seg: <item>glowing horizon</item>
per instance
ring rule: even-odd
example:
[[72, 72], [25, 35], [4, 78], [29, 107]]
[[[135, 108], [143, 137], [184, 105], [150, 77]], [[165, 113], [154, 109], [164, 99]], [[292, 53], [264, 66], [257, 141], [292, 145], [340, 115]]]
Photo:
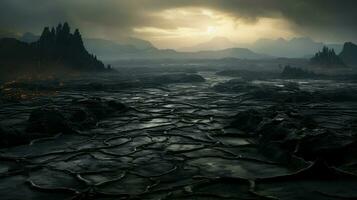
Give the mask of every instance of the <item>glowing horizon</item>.
[[260, 18], [256, 21], [253, 22], [231, 16], [227, 14], [204, 8], [184, 8], [182, 9], [175, 9], [165, 10], [155, 15], [175, 24], [176, 28], [168, 29], [157, 27], [137, 27], [133, 29], [135, 36], [149, 41], [159, 48], [168, 48], [177, 49], [190, 46], [211, 40], [212, 38], [219, 37], [223, 37], [228, 39], [237, 44], [244, 43], [251, 43], [261, 38], [290, 38], [298, 35], [290, 30], [287, 22], [282, 19], [270, 18]]
[[357, 42], [356, 34], [357, 30], [356, 21], [357, 15], [355, 11], [356, 1], [352, 0], [345, 0], [342, 4], [335, 0], [293, 0], [289, 1], [283, 0], [164, 0], [106, 0], [102, 1], [92, 0], [36, 0], [39, 6], [33, 8], [33, 2], [26, 0], [1, 0], [0, 5], [1, 10], [0, 25], [0, 36], [5, 35], [29, 32], [39, 35], [44, 26], [52, 26], [67, 21], [72, 27], [80, 29], [84, 37], [105, 39], [119, 42], [128, 37], [135, 37], [150, 41], [157, 47], [176, 49], [193, 46], [200, 43], [208, 41], [215, 37], [225, 37], [237, 44], [253, 42], [261, 38], [275, 39], [280, 38], [290, 39], [294, 37], [309, 37], [316, 41], [327, 43], [342, 43], [348, 41]]

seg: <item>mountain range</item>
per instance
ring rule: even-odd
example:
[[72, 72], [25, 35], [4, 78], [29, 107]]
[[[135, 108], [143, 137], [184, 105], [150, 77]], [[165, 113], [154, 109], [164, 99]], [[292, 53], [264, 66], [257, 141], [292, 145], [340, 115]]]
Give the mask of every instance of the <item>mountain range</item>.
[[235, 48], [239, 46], [235, 43], [229, 40], [228, 38], [224, 37], [215, 37], [210, 40], [190, 47], [186, 47], [178, 49], [178, 51], [185, 52], [195, 52], [199, 51], [216, 50], [222, 50], [230, 48]]
[[[92, 38], [84, 38], [83, 40], [84, 44], [88, 51], [94, 54], [99, 58], [108, 63], [118, 60], [147, 59], [219, 59], [229, 57], [243, 59], [268, 59], [280, 57], [284, 58], [311, 58], [317, 52], [325, 46], [334, 50], [338, 54], [342, 51], [343, 45], [341, 44], [327, 44], [315, 41], [310, 38], [304, 37], [299, 37], [288, 40], [282, 38], [276, 39], [260, 39], [253, 43], [249, 44], [237, 44], [224, 37], [215, 37], [208, 41], [198, 44], [191, 47], [187, 47], [176, 50], [170, 49], [159, 49], [157, 48], [149, 42], [138, 38], [127, 38], [120, 42], [108, 40]], [[30, 43], [36, 41], [40, 37], [30, 33], [26, 33], [21, 36], [18, 36], [18, 39], [24, 42]]]
[[298, 58], [309, 58], [313, 56], [316, 52], [326, 46], [333, 49], [337, 52], [341, 52], [342, 48], [342, 44], [325, 44], [321, 42], [314, 42], [311, 38], [303, 37], [298, 37], [287, 40], [282, 38], [274, 39], [259, 39], [253, 43], [239, 44], [235, 43], [224, 37], [215, 37], [210, 40], [190, 47], [180, 48], [179, 51], [190, 52], [209, 50], [221, 50], [223, 49], [240, 47], [249, 49], [257, 53], [269, 55], [275, 57]]
[[244, 48], [227, 48], [219, 50], [210, 50], [191, 52], [180, 52], [175, 50], [169, 49], [159, 49], [147, 41], [135, 38], [131, 38], [123, 43], [119, 43], [111, 41], [100, 39], [86, 39], [84, 40], [89, 51], [95, 54], [100, 58], [108, 62], [119, 60], [142, 59], [219, 59], [229, 57], [244, 59], [262, 59], [271, 58], [271, 56], [256, 53], [248, 49]]
[[[234, 58], [245, 59], [267, 59], [273, 57], [263, 54], [259, 54], [245, 48], [226, 48], [218, 50], [208, 50], [193, 52], [180, 52], [175, 50], [169, 49], [159, 49], [157, 48], [149, 42], [141, 39], [135, 38], [127, 38], [120, 43], [108, 40], [88, 38], [83, 38], [84, 44], [88, 51], [94, 54], [99, 58], [104, 61], [110, 63], [114, 61], [121, 60], [144, 59], [218, 59], [230, 57]], [[29, 43], [36, 41], [39, 37], [31, 33], [26, 33], [17, 39]], [[222, 37], [220, 41], [224, 40]]]

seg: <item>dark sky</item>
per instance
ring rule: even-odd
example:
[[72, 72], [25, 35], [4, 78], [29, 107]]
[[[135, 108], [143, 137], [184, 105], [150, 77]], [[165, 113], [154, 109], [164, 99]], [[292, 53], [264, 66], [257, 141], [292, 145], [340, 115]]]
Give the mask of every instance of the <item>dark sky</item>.
[[[72, 26], [80, 28], [88, 37], [97, 37], [115, 40], [125, 36], [132, 36], [155, 40], [160, 45], [160, 39], [168, 44], [174, 44], [167, 41], [171, 39], [183, 39], [185, 35], [188, 40], [194, 40], [193, 34], [200, 36], [200, 32], [206, 32], [207, 37], [215, 35], [220, 36], [225, 36], [225, 32], [230, 32], [237, 29], [237, 35], [241, 34], [241, 37], [229, 35], [231, 39], [242, 42], [260, 37], [280, 37], [307, 36], [319, 41], [332, 42], [357, 41], [357, 0], [0, 0], [0, 32], [13, 32], [22, 33], [28, 31], [39, 33], [44, 26], [54, 25], [59, 22], [68, 21]], [[255, 38], [244, 36], [249, 34], [249, 26], [253, 31], [260, 30]], [[232, 22], [241, 26], [229, 27]], [[264, 27], [271, 27], [266, 33], [264, 33]], [[268, 19], [268, 23], [260, 19]], [[273, 22], [269, 20], [279, 20]]]

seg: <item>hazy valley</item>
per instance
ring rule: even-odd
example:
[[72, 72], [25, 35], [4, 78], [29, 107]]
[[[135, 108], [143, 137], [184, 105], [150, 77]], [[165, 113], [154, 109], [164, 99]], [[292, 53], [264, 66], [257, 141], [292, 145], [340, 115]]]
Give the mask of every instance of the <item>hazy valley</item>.
[[4, 0], [0, 2], [1, 16], [0, 43], [0, 199], [9, 200], [27, 199], [110, 200], [122, 199], [167, 200], [275, 199], [288, 200], [336, 200], [357, 198], [357, 49], [354, 24], [356, 2], [348, 1], [343, 4], [334, 0], [320, 1], [225, 1], [164, 1], [160, 0], [86, 1], [41, 1], [34, 7], [33, 2]]

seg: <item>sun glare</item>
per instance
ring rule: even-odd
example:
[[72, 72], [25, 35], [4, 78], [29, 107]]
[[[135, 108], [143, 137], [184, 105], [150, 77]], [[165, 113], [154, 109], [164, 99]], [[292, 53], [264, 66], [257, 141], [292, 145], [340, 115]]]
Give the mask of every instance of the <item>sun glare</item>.
[[207, 41], [214, 37], [225, 37], [237, 43], [246, 43], [253, 42], [260, 38], [274, 37], [278, 36], [288, 38], [294, 36], [292, 32], [288, 29], [285, 21], [281, 19], [261, 18], [254, 22], [248, 21], [228, 15], [228, 14], [204, 8], [181, 8], [179, 9], [169, 9], [155, 14], [155, 17], [162, 19], [162, 23], [168, 25], [167, 28], [159, 27], [135, 27], [133, 30], [137, 37], [143, 38], [149, 40], [160, 48], [178, 48], [192, 45], [193, 44]]
[[216, 28], [213, 26], [208, 26], [207, 28], [207, 32], [206, 30], [207, 34], [212, 35], [214, 35], [216, 32]]

